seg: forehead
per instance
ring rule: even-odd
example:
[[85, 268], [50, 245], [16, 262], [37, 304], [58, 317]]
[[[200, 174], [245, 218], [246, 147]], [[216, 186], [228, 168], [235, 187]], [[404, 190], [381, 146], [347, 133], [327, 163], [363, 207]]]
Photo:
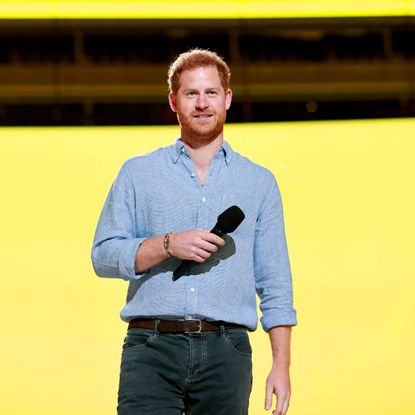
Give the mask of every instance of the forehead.
[[217, 68], [214, 66], [209, 66], [207, 67], [198, 67], [194, 69], [189, 70], [185, 70], [181, 73], [180, 78], [180, 85], [179, 89], [185, 89], [194, 88], [198, 89], [207, 88], [218, 88], [222, 87]]

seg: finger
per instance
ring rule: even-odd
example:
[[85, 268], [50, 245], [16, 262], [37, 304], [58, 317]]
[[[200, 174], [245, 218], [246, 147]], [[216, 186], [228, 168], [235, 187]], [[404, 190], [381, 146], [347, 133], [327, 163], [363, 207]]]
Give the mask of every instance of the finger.
[[212, 235], [215, 237], [213, 241], [212, 241], [215, 245], [220, 246], [226, 245], [225, 244], [225, 240], [221, 237], [211, 233], [209, 234]]
[[282, 415], [283, 409], [283, 399], [279, 398], [277, 398], [277, 404], [275, 412], [275, 415]]
[[285, 415], [287, 413], [290, 401], [288, 397], [286, 400], [284, 400], [282, 411], [282, 415]]
[[265, 409], [268, 410], [270, 409], [272, 405], [273, 393], [273, 389], [267, 384], [266, 388], [265, 405]]
[[202, 239], [218, 246], [223, 246], [225, 243], [225, 241], [220, 237], [210, 232], [207, 232], [202, 235]]
[[288, 409], [290, 394], [278, 397], [277, 402], [277, 406], [275, 411], [275, 415], [284, 415], [287, 411]]
[[193, 253], [191, 259], [192, 260], [198, 262], [203, 262], [212, 255], [208, 252], [201, 249], [196, 249]]
[[197, 244], [198, 248], [199, 248], [210, 253], [216, 252], [218, 250], [218, 246], [210, 242], [204, 240], [200, 240]]

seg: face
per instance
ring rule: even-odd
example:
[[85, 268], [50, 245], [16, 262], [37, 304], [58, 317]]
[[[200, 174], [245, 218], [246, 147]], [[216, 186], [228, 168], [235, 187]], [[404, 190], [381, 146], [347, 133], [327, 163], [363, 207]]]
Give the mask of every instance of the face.
[[208, 67], [200, 67], [193, 70], [183, 71], [180, 77], [180, 87], [176, 94], [172, 93], [169, 94], [169, 102], [173, 111], [177, 113], [178, 120], [181, 127], [181, 134], [184, 141], [196, 143], [212, 141], [218, 138], [223, 138], [223, 127], [226, 117], [226, 112], [230, 106], [233, 92], [229, 89], [225, 91], [220, 81], [219, 75], [216, 67], [210, 66]]

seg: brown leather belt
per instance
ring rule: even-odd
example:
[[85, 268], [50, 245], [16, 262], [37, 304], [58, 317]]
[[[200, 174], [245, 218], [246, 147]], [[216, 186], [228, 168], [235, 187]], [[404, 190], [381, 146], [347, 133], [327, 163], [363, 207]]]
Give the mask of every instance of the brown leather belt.
[[226, 329], [238, 328], [239, 329], [246, 329], [246, 327], [244, 326], [231, 323], [227, 323], [220, 321], [210, 321], [194, 319], [182, 320], [167, 320], [145, 319], [134, 319], [129, 322], [128, 329], [135, 328], [155, 329], [157, 321], [159, 322], [157, 327], [159, 331], [166, 332], [189, 333], [197, 333], [209, 331], [219, 331], [222, 325]]

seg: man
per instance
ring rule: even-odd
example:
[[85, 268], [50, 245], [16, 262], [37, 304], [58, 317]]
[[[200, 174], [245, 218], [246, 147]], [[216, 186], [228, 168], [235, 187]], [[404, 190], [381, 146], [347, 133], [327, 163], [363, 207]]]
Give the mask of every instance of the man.
[[[281, 200], [276, 181], [270, 172], [233, 151], [223, 136], [223, 128], [232, 97], [229, 68], [222, 59], [210, 51], [194, 49], [179, 56], [169, 69], [169, 101], [171, 109], [176, 112], [180, 126], [180, 138], [172, 145], [141, 156], [131, 158], [124, 163], [107, 196], [96, 231], [92, 252], [93, 267], [99, 276], [129, 279], [127, 302], [120, 315], [129, 325], [123, 348], [118, 399], [118, 414], [123, 415], [153, 414], [174, 415], [247, 415], [252, 376], [251, 350], [247, 330], [254, 331], [257, 325], [256, 292], [261, 300], [262, 326], [269, 333], [273, 356], [273, 364], [266, 383], [266, 410], [271, 407], [274, 393], [277, 397], [277, 406], [274, 414], [281, 415], [287, 412], [290, 396], [290, 329], [296, 322], [296, 313], [292, 305], [292, 284], [285, 238]], [[210, 232], [221, 212], [233, 205], [240, 206], [246, 217], [236, 230], [222, 238]], [[183, 260], [193, 260], [191, 268], [177, 280], [171, 277]]]

